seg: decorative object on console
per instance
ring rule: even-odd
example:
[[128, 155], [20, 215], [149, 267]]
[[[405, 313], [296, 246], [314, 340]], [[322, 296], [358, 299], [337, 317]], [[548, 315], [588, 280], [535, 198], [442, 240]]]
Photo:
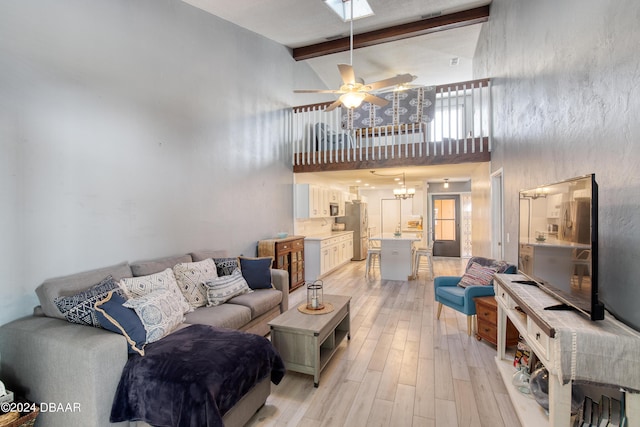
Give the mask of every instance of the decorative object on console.
[[323, 299], [323, 283], [320, 279], [316, 281], [307, 283], [307, 309], [314, 310], [320, 310], [324, 308]]

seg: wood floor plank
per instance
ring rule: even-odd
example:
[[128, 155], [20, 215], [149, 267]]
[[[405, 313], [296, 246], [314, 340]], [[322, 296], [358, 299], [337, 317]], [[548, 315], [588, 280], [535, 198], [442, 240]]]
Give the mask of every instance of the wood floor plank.
[[[423, 273], [416, 281], [381, 281], [378, 271], [364, 278], [364, 261], [354, 262], [323, 278], [325, 294], [351, 295], [351, 340], [342, 343], [321, 374], [319, 388], [313, 388], [313, 376], [288, 371], [280, 385], [273, 385], [266, 403], [247, 423], [247, 427], [306, 427], [335, 426], [355, 427], [366, 426], [431, 427], [484, 426], [520, 426], [495, 364], [496, 347], [466, 335], [466, 316], [446, 307], [440, 319], [436, 319], [437, 304], [434, 299], [433, 282]], [[434, 257], [435, 275], [461, 275], [467, 260]], [[291, 308], [306, 302], [306, 291], [301, 288], [289, 294]]]
[[366, 372], [352, 406], [345, 420], [344, 426], [355, 426], [364, 425], [364, 423], [368, 418], [374, 403], [377, 390], [382, 374], [382, 372], [370, 370]]
[[415, 387], [403, 384], [398, 384], [393, 406], [391, 418], [393, 422], [393, 425], [408, 426], [412, 425], [413, 419], [415, 396]]
[[386, 427], [391, 426], [395, 427], [398, 425], [392, 423], [392, 419], [391, 417], [393, 409], [393, 402], [385, 400], [376, 399], [373, 406], [370, 414], [365, 425], [368, 427]]
[[456, 403], [451, 400], [435, 399], [435, 408], [436, 412], [435, 423], [436, 427], [458, 427], [456, 408]]
[[416, 392], [414, 410], [415, 415], [426, 418], [435, 419], [435, 363], [433, 359], [420, 358], [418, 360], [418, 368], [416, 382]]
[[461, 427], [481, 427], [479, 414], [473, 392], [473, 388], [470, 381], [466, 381], [457, 379], [454, 380], [455, 399], [456, 403], [461, 402], [465, 404], [456, 404], [458, 425]]

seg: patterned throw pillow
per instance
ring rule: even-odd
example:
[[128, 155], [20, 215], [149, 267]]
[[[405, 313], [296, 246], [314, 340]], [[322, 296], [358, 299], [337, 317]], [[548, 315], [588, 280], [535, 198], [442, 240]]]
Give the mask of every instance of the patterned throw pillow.
[[492, 285], [493, 275], [497, 272], [498, 268], [492, 267], [484, 267], [474, 261], [467, 270], [463, 276], [458, 284], [458, 286], [465, 288], [468, 286], [479, 285]]
[[272, 288], [271, 277], [271, 266], [273, 261], [272, 257], [249, 258], [245, 257], [238, 257], [239, 266], [242, 274], [251, 289], [268, 289]]
[[141, 297], [158, 290], [166, 289], [171, 291], [174, 295], [176, 300], [183, 308], [183, 313], [191, 312], [191, 306], [189, 305], [179, 289], [175, 276], [172, 269], [168, 268], [163, 271], [158, 273], [144, 276], [125, 278], [121, 279], [120, 284], [125, 290], [130, 298], [134, 298]]
[[238, 262], [237, 258], [213, 258], [217, 268], [217, 273], [218, 277], [224, 276], [231, 275], [236, 268], [238, 268]]
[[124, 307], [132, 308], [137, 314], [145, 328], [146, 332], [146, 343], [151, 343], [157, 341], [170, 333], [184, 321], [184, 313], [181, 304], [175, 298], [174, 293], [166, 289], [161, 289], [152, 292], [140, 297], [130, 299], [123, 303]]
[[192, 308], [197, 308], [207, 305], [206, 289], [203, 283], [218, 277], [217, 272], [216, 265], [213, 259], [209, 258], [199, 262], [183, 263], [177, 264], [172, 268], [179, 288], [185, 298]]
[[242, 275], [241, 270], [237, 269], [230, 275], [224, 276], [205, 282], [205, 285], [207, 289], [208, 306], [216, 306], [224, 303], [234, 297], [245, 293], [252, 292]]
[[146, 343], [146, 331], [140, 319], [134, 309], [123, 306], [126, 299], [110, 290], [105, 299], [98, 301], [95, 305], [96, 316], [103, 328], [122, 335], [126, 338], [128, 345], [129, 353], [137, 353], [144, 356], [144, 346]]
[[61, 296], [54, 299], [54, 303], [69, 322], [101, 328], [102, 327], [96, 316], [94, 306], [96, 302], [104, 299], [109, 292], [113, 290], [119, 294], [124, 296], [124, 291], [118, 284], [110, 274], [99, 283], [86, 290], [71, 296]]

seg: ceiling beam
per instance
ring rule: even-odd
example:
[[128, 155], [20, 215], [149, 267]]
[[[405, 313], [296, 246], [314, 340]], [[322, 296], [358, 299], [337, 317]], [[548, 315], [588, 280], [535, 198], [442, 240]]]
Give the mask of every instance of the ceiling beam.
[[[353, 40], [353, 48], [356, 49], [399, 40], [466, 26], [488, 21], [490, 7], [487, 5], [476, 8], [435, 17], [360, 34], [354, 35]], [[350, 50], [350, 37], [346, 37], [317, 44], [295, 48], [292, 53], [294, 59], [298, 61], [346, 51]]]

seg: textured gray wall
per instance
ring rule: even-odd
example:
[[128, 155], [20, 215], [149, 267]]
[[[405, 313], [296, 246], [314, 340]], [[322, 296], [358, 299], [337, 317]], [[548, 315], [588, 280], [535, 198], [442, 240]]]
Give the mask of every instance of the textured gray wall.
[[37, 300], [33, 291], [43, 279], [116, 263], [182, 253], [205, 248], [227, 248], [231, 254], [255, 254], [256, 241], [280, 231], [292, 229], [292, 178], [289, 149], [284, 136], [284, 108], [305, 101], [293, 95], [293, 87], [321, 87], [321, 82], [305, 64], [295, 64], [286, 48], [176, 0], [45, 0], [0, 2], [0, 324], [30, 313]]
[[474, 65], [474, 78], [492, 77], [493, 81], [493, 102], [494, 150], [492, 154], [492, 171], [504, 167], [505, 199], [505, 231], [512, 236], [505, 248], [506, 258], [514, 262], [517, 257], [517, 234], [518, 190], [583, 174], [595, 173], [599, 186], [599, 281], [602, 301], [622, 320], [640, 330], [640, 284], [640, 174], [637, 169], [640, 159], [640, 57], [640, 3], [634, 0], [607, 1], [595, 0], [536, 1], [518, 0], [494, 0], [491, 7], [491, 17], [482, 30]]

